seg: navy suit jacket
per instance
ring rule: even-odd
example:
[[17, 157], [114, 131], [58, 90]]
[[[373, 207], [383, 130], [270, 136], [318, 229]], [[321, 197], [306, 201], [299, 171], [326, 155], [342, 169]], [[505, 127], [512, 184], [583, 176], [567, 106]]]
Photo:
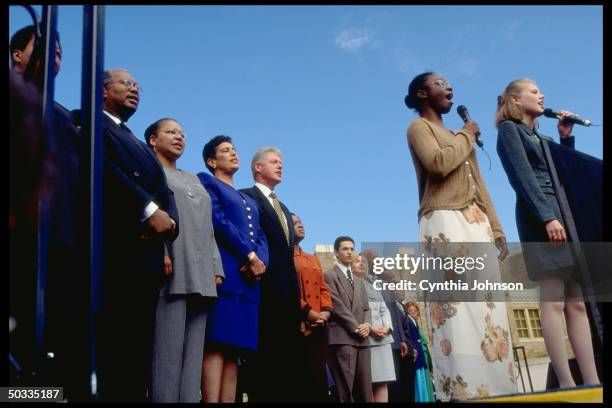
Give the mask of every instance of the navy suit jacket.
[[300, 333], [300, 323], [303, 317], [300, 307], [300, 294], [293, 256], [294, 236], [290, 213], [285, 204], [279, 203], [288, 221], [289, 239], [288, 243], [277, 215], [269, 201], [255, 185], [254, 187], [240, 190], [253, 198], [259, 207], [260, 225], [268, 241], [269, 262], [266, 273], [261, 281], [260, 331], [261, 335], [260, 341], [261, 347], [265, 348], [266, 339], [272, 341], [283, 339], [289, 339]]
[[105, 275], [110, 275], [121, 281], [113, 283], [144, 283], [159, 280], [163, 275], [164, 241], [158, 239], [142, 240], [139, 236], [145, 231], [142, 219], [145, 208], [152, 200], [176, 222], [175, 238], [178, 233], [178, 213], [172, 192], [168, 187], [164, 171], [153, 150], [133, 135], [130, 131], [119, 126], [104, 114], [105, 123], [104, 136], [104, 215]]
[[[515, 191], [517, 199], [516, 207], [517, 228], [521, 242], [548, 242], [544, 227], [545, 223], [554, 219], [562, 220], [543, 150], [539, 138], [552, 143], [552, 138], [538, 133], [525, 124], [507, 120], [498, 125], [497, 151], [510, 183]], [[560, 139], [562, 143], [570, 148], [574, 148], [574, 137]]]

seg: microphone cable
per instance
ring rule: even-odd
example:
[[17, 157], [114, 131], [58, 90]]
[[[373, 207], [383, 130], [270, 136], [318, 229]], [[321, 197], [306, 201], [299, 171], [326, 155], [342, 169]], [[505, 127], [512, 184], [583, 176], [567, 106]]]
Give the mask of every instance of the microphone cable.
[[492, 170], [492, 164], [491, 159], [489, 155], [485, 149], [484, 150], [484, 146], [480, 146], [481, 150], [485, 153], [488, 159], [489, 163], [489, 170]]

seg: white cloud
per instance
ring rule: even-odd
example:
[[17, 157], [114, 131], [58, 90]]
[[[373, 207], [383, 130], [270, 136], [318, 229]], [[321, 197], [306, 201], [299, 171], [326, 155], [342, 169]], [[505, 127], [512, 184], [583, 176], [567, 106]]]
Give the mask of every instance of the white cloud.
[[508, 24], [505, 24], [504, 31], [505, 38], [509, 41], [512, 42], [515, 40], [517, 32], [523, 23], [520, 21], [514, 21]]
[[340, 48], [345, 49], [351, 51], [355, 51], [371, 41], [370, 33], [367, 30], [351, 28], [351, 29], [344, 30], [337, 34], [335, 41]]

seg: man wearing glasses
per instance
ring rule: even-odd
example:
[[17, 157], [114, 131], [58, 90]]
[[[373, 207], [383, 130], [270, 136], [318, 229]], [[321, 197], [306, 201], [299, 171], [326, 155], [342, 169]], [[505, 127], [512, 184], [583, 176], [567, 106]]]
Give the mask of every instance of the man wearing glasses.
[[154, 313], [163, 275], [164, 246], [178, 235], [178, 214], [162, 168], [153, 151], [135, 137], [125, 124], [136, 111], [140, 100], [141, 88], [129, 72], [123, 69], [105, 70], [103, 95], [105, 120], [104, 137], [104, 156], [103, 225], [104, 261], [102, 279], [102, 300], [97, 340], [97, 382], [101, 401], [119, 401], [134, 402], [145, 401], [146, 391], [151, 379], [151, 353]]

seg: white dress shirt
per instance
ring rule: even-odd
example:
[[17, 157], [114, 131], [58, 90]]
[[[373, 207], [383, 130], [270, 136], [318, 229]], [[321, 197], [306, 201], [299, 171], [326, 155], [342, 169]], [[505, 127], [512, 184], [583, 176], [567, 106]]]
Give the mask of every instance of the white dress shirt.
[[351, 272], [351, 279], [348, 278], [348, 274], [347, 272], [350, 268], [346, 266], [339, 262], [336, 262], [336, 266], [338, 266], [346, 278], [354, 281], [354, 275], [352, 271]]
[[[271, 192], [274, 192], [268, 187], [260, 183], [255, 183], [255, 186], [262, 192], [269, 202], [274, 209], [274, 205], [272, 200], [269, 196]], [[292, 222], [290, 223], [283, 211], [283, 215], [285, 216], [285, 220], [287, 223], [288, 228], [292, 228], [293, 224]], [[277, 198], [278, 200], [278, 195]], [[279, 202], [280, 204], [280, 199]]]

